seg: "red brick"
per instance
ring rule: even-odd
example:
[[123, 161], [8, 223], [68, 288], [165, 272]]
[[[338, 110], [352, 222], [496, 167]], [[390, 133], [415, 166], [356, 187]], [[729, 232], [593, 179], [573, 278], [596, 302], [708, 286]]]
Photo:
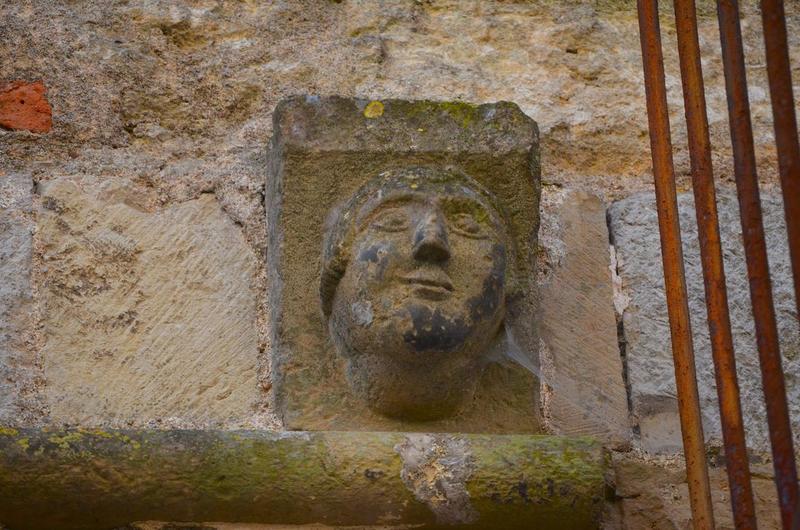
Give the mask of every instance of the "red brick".
[[22, 81], [12, 81], [0, 85], [0, 127], [17, 130], [26, 130], [38, 133], [45, 133], [51, 130], [52, 124], [52, 113], [51, 108], [45, 97], [45, 88], [42, 82], [27, 83]]

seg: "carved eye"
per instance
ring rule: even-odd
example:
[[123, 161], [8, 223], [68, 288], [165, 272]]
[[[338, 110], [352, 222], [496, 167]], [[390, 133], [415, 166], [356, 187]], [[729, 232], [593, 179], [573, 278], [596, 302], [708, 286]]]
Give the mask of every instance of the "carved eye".
[[451, 228], [456, 232], [462, 235], [473, 238], [480, 239], [488, 237], [488, 234], [484, 226], [474, 218], [471, 214], [465, 213], [455, 214], [451, 220]]
[[372, 226], [382, 231], [391, 232], [397, 232], [407, 229], [409, 225], [407, 213], [403, 209], [397, 208], [390, 208], [380, 213], [372, 223]]

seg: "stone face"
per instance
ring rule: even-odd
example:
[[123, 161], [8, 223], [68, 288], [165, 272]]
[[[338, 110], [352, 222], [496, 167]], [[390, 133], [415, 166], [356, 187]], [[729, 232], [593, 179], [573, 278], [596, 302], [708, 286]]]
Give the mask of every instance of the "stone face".
[[544, 383], [542, 400], [548, 425], [555, 434], [590, 435], [612, 444], [624, 444], [631, 438], [627, 400], [614, 311], [605, 205], [598, 197], [582, 191], [544, 189], [542, 196], [542, 221], [540, 232], [539, 280], [541, 301], [540, 314], [542, 376]]
[[474, 397], [475, 387], [501, 333], [506, 315], [506, 298], [518, 295], [513, 270], [513, 254], [505, 218], [495, 207], [496, 197], [462, 172], [428, 167], [408, 167], [379, 174], [357, 191], [343, 207], [336, 209], [335, 219], [326, 235], [320, 283], [320, 303], [335, 350], [347, 363], [347, 377], [352, 391], [371, 409], [383, 415], [408, 420], [440, 419], [455, 415]]
[[[669, 328], [664, 291], [657, 217], [653, 194], [642, 194], [614, 203], [609, 213], [623, 291], [630, 301], [623, 313], [625, 348], [633, 412], [638, 421], [643, 446], [652, 451], [673, 451], [681, 447]], [[769, 451], [769, 444], [755, 336], [736, 196], [731, 192], [718, 192], [719, 215], [728, 297], [742, 406], [748, 447], [757, 451]], [[800, 340], [782, 205], [775, 195], [761, 194], [773, 291], [790, 412], [796, 444], [800, 441], [800, 358]], [[721, 434], [713, 365], [708, 334], [702, 275], [692, 194], [681, 194], [678, 198], [688, 293], [702, 413], [706, 438], [720, 444]]]
[[250, 424], [259, 396], [256, 380], [258, 342], [253, 281], [257, 261], [232, 222], [226, 217], [212, 195], [156, 211], [148, 211], [139, 192], [121, 183], [95, 187], [93, 192], [84, 192], [76, 183], [62, 178], [42, 186], [38, 230], [42, 255], [42, 288], [44, 351], [47, 402], [54, 422], [87, 425], [234, 426]]
[[[270, 234], [268, 257], [273, 333], [273, 378], [278, 408], [288, 429], [462, 430], [468, 432], [535, 432], [539, 430], [538, 389], [533, 374], [503, 355], [512, 342], [535, 365], [538, 345], [534, 326], [533, 259], [538, 223], [538, 149], [536, 125], [511, 103], [481, 105], [392, 100], [375, 101], [340, 98], [296, 97], [283, 102], [276, 112], [267, 191]], [[371, 274], [378, 274], [393, 252], [364, 248], [366, 258], [351, 255], [349, 245], [361, 248], [362, 210], [351, 211], [352, 201], [393, 196], [392, 172], [417, 175], [419, 182], [400, 182], [439, 218], [447, 215], [429, 201], [447, 200], [450, 208], [463, 207], [466, 194], [478, 194], [453, 175], [464, 173], [471, 182], [492, 194], [505, 219], [503, 240], [508, 242], [508, 261], [503, 250], [476, 238], [457, 241], [455, 232], [446, 264], [409, 257], [409, 273], [449, 275], [452, 291], [422, 294], [448, 298], [425, 302], [443, 318], [417, 324], [413, 314], [423, 315], [423, 309], [407, 306], [405, 298], [418, 296], [412, 286], [397, 284], [404, 296], [370, 299]], [[506, 267], [513, 277], [506, 289], [504, 326], [498, 331], [501, 307], [479, 288], [484, 281], [504, 282]], [[390, 334], [405, 325], [401, 314], [396, 322], [375, 305], [397, 299], [400, 313], [412, 315], [407, 335]], [[500, 269], [487, 268], [488, 278], [467, 280], [468, 271], [476, 271], [487, 258]], [[457, 313], [471, 301], [479, 305], [476, 315], [458, 324]], [[328, 226], [335, 236], [322, 259], [323, 237]], [[444, 230], [439, 219], [417, 233], [424, 239], [431, 230]], [[373, 193], [359, 188], [389, 175]], [[448, 330], [449, 322], [462, 331], [434, 335], [425, 329]], [[457, 337], [470, 335], [468, 321], [478, 324], [476, 336], [466, 341]], [[431, 184], [435, 175], [449, 175], [439, 188]], [[433, 344], [447, 335], [456, 340], [451, 344]], [[494, 286], [486, 292], [493, 296], [504, 291]], [[481, 373], [474, 396], [469, 388]], [[404, 224], [410, 242], [417, 236]], [[443, 253], [441, 244], [426, 251]], [[494, 231], [487, 217], [485, 230]], [[464, 348], [476, 350], [463, 357]]]
[[0, 127], [11, 129], [24, 130], [39, 133], [49, 132], [52, 126], [51, 108], [45, 96], [45, 86], [40, 82], [26, 83], [19, 80], [0, 86]]
[[32, 261], [32, 236], [34, 224], [31, 218], [33, 184], [30, 175], [17, 173], [0, 176], [0, 250], [0, 342], [0, 422], [23, 424], [39, 421], [43, 414], [39, 390], [42, 384], [40, 359], [36, 354], [34, 332], [36, 328], [35, 307], [31, 283]]

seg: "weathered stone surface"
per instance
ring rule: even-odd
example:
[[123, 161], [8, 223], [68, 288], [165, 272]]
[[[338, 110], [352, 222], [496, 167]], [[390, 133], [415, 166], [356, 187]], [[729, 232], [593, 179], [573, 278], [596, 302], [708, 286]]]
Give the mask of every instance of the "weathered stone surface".
[[44, 133], [49, 132], [52, 126], [52, 111], [45, 95], [45, 87], [41, 82], [29, 83], [21, 81], [15, 81], [0, 86], [0, 127], [17, 130], [25, 130], [38, 133]]
[[27, 424], [41, 419], [43, 414], [39, 392], [42, 382], [40, 360], [36, 354], [34, 331], [36, 327], [35, 307], [31, 283], [32, 261], [32, 236], [34, 225], [31, 217], [33, 184], [29, 174], [12, 173], [0, 176], [0, 252], [0, 421]]
[[618, 344], [617, 327], [612, 299], [612, 278], [609, 266], [609, 244], [605, 204], [596, 196], [582, 191], [545, 188], [542, 194], [542, 209], [539, 242], [541, 250], [538, 259], [541, 304], [539, 312], [541, 337], [542, 401], [548, 426], [555, 434], [592, 435], [611, 444], [624, 445], [630, 438], [631, 431], [622, 362]]
[[[616, 455], [613, 465], [616, 494], [619, 501], [617, 505], [619, 519], [605, 518], [606, 528], [671, 530], [692, 527], [692, 517], [686, 473], [682, 462], [650, 460], [627, 456]], [[774, 477], [771, 464], [751, 463], [751, 478], [756, 516], [759, 528], [778, 530], [782, 528]], [[724, 465], [717, 462], [709, 466], [710, 487], [716, 528], [735, 528], [732, 514], [729, 483]]]
[[[0, 168], [31, 173], [38, 182], [62, 176], [96, 175], [97, 179], [139, 181], [155, 192], [161, 205], [183, 202], [212, 191], [228, 216], [238, 224], [257, 256], [265, 251], [264, 146], [272, 131], [272, 111], [279, 100], [297, 93], [337, 94], [369, 98], [424, 98], [480, 102], [511, 100], [540, 124], [544, 171], [547, 182], [591, 189], [607, 200], [652, 188], [637, 21], [629, 1], [497, 2], [462, 0], [420, 2], [389, 0], [380, 2], [297, 0], [290, 2], [241, 3], [176, 0], [84, 1], [75, 6], [21, 0], [0, 3], [0, 79], [43, 79], [53, 111], [54, 128], [46, 135], [0, 130]], [[740, 1], [759, 173], [764, 181], [774, 182], [776, 164], [758, 2]], [[729, 136], [714, 2], [699, 0], [698, 5], [715, 169], [721, 177], [730, 176]], [[688, 182], [688, 161], [673, 20], [665, 4], [662, 23], [679, 185]], [[786, 2], [790, 56], [800, 57], [800, 4]], [[263, 297], [259, 299], [258, 329], [262, 346], [266, 346], [268, 322]], [[262, 260], [257, 275], [259, 298], [267, 291]], [[259, 373], [265, 389], [270, 385], [268, 369]]]
[[[623, 313], [625, 348], [633, 412], [638, 421], [644, 447], [653, 451], [679, 450], [681, 444], [667, 312], [663, 288], [663, 276], [655, 201], [653, 194], [640, 194], [613, 204], [609, 213], [623, 291], [629, 302]], [[748, 446], [757, 451], [769, 451], [769, 445], [755, 335], [741, 234], [737, 200], [732, 192], [724, 191], [718, 194], [719, 216], [737, 369]], [[796, 444], [800, 441], [800, 340], [782, 205], [774, 194], [761, 194], [772, 282], [789, 404]], [[721, 437], [714, 373], [709, 342], [703, 284], [692, 194], [684, 193], [679, 196], [680, 219], [683, 236], [683, 249], [702, 412], [706, 437], [719, 445]]]
[[[497, 2], [474, 0], [364, 2], [300, 0], [282, 3], [249, 4], [138, 0], [122, 3], [88, 0], [78, 8], [7, 1], [0, 9], [5, 38], [0, 49], [0, 79], [45, 79], [56, 112], [54, 138], [16, 145], [8, 157], [19, 165], [37, 159], [69, 164], [74, 155], [85, 165], [100, 167], [110, 158], [117, 160], [117, 171], [152, 179], [169, 197], [204, 184], [226, 190], [222, 201], [256, 234], [263, 218], [256, 195], [264, 173], [251, 163], [270, 134], [272, 109], [281, 98], [298, 93], [338, 94], [362, 97], [456, 99], [479, 102], [506, 100], [515, 102], [542, 126], [542, 147], [550, 181], [585, 182], [615, 194], [651, 187], [637, 21], [629, 1]], [[758, 2], [743, 0], [743, 36], [748, 55], [748, 76], [761, 175], [775, 175], [775, 163]], [[729, 142], [716, 16], [711, 0], [697, 2], [716, 168], [730, 175]], [[674, 140], [681, 181], [688, 166], [673, 20], [666, 12], [662, 18]], [[791, 57], [800, 56], [798, 5], [786, 3]], [[178, 159], [207, 167], [212, 172], [179, 171], [159, 163]], [[145, 154], [155, 162], [152, 173], [133, 157]], [[213, 171], [222, 162], [228, 170]]]
[[233, 223], [226, 217], [212, 195], [151, 212], [146, 207], [146, 194], [122, 183], [91, 186], [93, 191], [84, 191], [74, 182], [63, 178], [42, 186], [38, 233], [42, 254], [41, 259], [44, 350], [47, 401], [53, 422], [87, 425], [235, 426], [252, 424], [259, 395], [255, 376], [258, 352], [254, 283], [256, 259]]
[[508, 220], [495, 196], [463, 172], [442, 167], [409, 167], [384, 172], [367, 181], [342, 207], [334, 209], [325, 238], [320, 281], [320, 305], [337, 355], [347, 362], [347, 378], [351, 391], [372, 410], [382, 415], [407, 420], [422, 421], [452, 417], [472, 402], [478, 381], [498, 344], [505, 342], [504, 327], [511, 319], [521, 293], [514, 263], [514, 245], [508, 234]]
[[[272, 317], [273, 379], [278, 408], [288, 429], [347, 429], [479, 432], [538, 432], [540, 428], [538, 406], [538, 382], [528, 370], [502, 355], [512, 342], [535, 366], [537, 346], [534, 321], [534, 253], [538, 228], [539, 177], [538, 134], [535, 123], [509, 102], [481, 105], [394, 100], [373, 101], [333, 97], [290, 97], [276, 111], [267, 190], [270, 236], [268, 263]], [[512, 272], [505, 298], [504, 332], [497, 334], [496, 321], [491, 348], [483, 360], [492, 362], [483, 370], [474, 395], [454, 414], [424, 422], [418, 416], [390, 418], [369, 410], [367, 401], [357, 398], [344, 377], [348, 368], [334, 349], [320, 297], [323, 238], [335, 208], [384, 171], [413, 167], [450, 168], [465, 174], [496, 198], [496, 208], [502, 208], [509, 249], [508, 270]], [[465, 267], [469, 256], [458, 256], [447, 265]], [[400, 378], [402, 374], [391, 372], [387, 376]]]
[[12, 429], [0, 427], [0, 522], [15, 528], [113, 528], [138, 520], [223, 521], [249, 523], [322, 523], [334, 525], [375, 525], [400, 522], [428, 527], [459, 524], [482, 529], [508, 528], [577, 529], [597, 528], [605, 496], [605, 456], [599, 443], [588, 439], [544, 436], [345, 432], [311, 433], [271, 433], [263, 431], [207, 431], [65, 430]]

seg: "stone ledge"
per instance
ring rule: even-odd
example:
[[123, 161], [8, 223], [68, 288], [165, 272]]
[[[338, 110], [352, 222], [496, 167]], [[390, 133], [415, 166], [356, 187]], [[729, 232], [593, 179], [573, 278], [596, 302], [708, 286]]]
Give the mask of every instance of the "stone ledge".
[[75, 429], [66, 430], [0, 428], [0, 523], [15, 528], [114, 528], [137, 520], [216, 521], [259, 523], [354, 525], [399, 523], [478, 528], [597, 528], [605, 495], [605, 456], [601, 445], [590, 439], [519, 435], [461, 435], [356, 432], [172, 431]]

